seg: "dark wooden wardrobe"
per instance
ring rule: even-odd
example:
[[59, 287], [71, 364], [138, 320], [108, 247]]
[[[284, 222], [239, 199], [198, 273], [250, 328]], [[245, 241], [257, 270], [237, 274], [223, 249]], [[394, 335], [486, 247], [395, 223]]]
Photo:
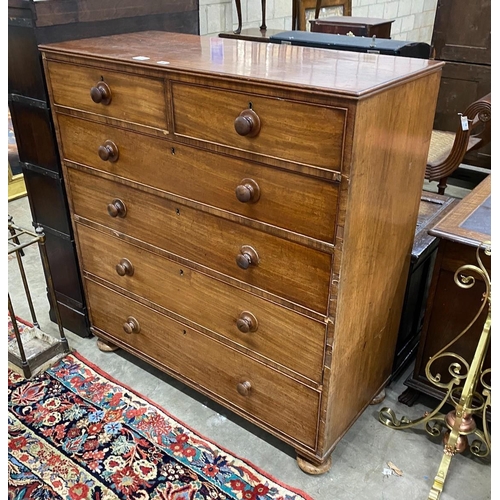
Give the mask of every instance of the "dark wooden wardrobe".
[[[82, 337], [90, 336], [89, 324], [80, 273], [78, 269], [74, 238], [67, 204], [63, 177], [38, 45], [42, 43], [47, 43], [105, 35], [152, 30], [170, 31], [199, 34], [199, 0], [150, 0], [144, 3], [133, 0], [48, 0], [41, 2], [30, 0], [8, 0], [8, 104], [11, 115], [34, 225], [42, 224], [47, 238], [46, 245], [58, 303], [64, 327]], [[54, 309], [51, 303], [50, 317], [55, 321]]]

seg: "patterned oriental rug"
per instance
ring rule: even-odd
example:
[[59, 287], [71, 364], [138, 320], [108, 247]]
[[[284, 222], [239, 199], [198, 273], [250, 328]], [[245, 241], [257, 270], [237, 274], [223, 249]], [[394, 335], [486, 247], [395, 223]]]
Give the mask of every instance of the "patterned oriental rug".
[[[9, 411], [8, 415], [9, 499], [49, 500], [53, 499], [86, 500], [90, 499], [101, 500], [123, 499], [132, 500], [313, 500], [308, 495], [288, 487], [200, 435], [151, 402], [120, 383], [76, 353], [72, 353], [30, 380], [9, 369], [8, 376]], [[18, 321], [20, 330], [25, 326]]]

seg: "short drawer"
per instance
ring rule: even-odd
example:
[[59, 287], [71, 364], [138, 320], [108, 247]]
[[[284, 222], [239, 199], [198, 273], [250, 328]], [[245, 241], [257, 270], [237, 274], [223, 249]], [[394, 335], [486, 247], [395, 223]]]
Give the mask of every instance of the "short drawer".
[[341, 169], [346, 109], [328, 107], [231, 91], [201, 87], [173, 81], [172, 88], [174, 115], [174, 133], [178, 136], [182, 136], [274, 158], [336, 171]]
[[112, 71], [106, 69], [86, 66], [79, 66], [51, 61], [47, 61], [47, 74], [52, 90], [54, 104], [116, 119], [167, 131], [166, 106], [164, 83], [163, 79], [157, 79]]
[[252, 218], [327, 242], [333, 242], [338, 196], [338, 183], [332, 183], [220, 155], [113, 127], [60, 114], [58, 118], [65, 159], [73, 161], [184, 197]]
[[223, 336], [246, 350], [272, 360], [316, 382], [321, 384], [325, 333], [325, 325], [196, 271], [83, 225], [77, 224], [79, 246], [84, 270], [123, 288], [132, 293], [145, 298], [187, 319]]
[[74, 213], [78, 215], [197, 263], [322, 313], [326, 312], [330, 271], [331, 255], [273, 235], [168, 200], [73, 168], [68, 168], [68, 176]]
[[190, 328], [86, 279], [86, 285], [92, 325], [129, 346], [134, 353], [139, 353], [179, 375], [192, 385], [218, 397], [221, 402], [262, 422], [310, 447], [314, 447], [319, 406], [320, 392], [311, 389], [275, 370]]

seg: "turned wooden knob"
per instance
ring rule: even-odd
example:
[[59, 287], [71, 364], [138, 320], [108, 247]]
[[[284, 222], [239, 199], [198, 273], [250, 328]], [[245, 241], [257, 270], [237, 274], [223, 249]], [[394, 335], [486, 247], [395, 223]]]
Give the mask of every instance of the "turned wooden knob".
[[109, 204], [108, 204], [107, 208], [108, 214], [112, 217], [119, 217], [123, 218], [126, 216], [127, 210], [125, 205], [122, 200], [116, 199]]
[[245, 203], [253, 203], [257, 202], [260, 197], [260, 188], [256, 181], [246, 178], [241, 180], [240, 184], [236, 187], [235, 192], [237, 198], [240, 202]]
[[101, 81], [91, 88], [90, 93], [91, 99], [96, 103], [105, 105], [109, 105], [112, 97], [110, 88], [105, 82]]
[[121, 276], [132, 276], [134, 273], [134, 268], [131, 262], [127, 259], [124, 258], [120, 260], [120, 261], [115, 267], [117, 274]]
[[98, 154], [100, 158], [104, 161], [116, 162], [118, 160], [119, 154], [118, 148], [115, 143], [107, 139], [103, 144], [99, 146], [98, 150]]
[[240, 114], [234, 121], [234, 126], [237, 133], [242, 136], [254, 137], [259, 133], [261, 125], [259, 116], [251, 109], [244, 109]]
[[126, 321], [123, 325], [123, 329], [127, 334], [138, 333], [140, 332], [140, 326], [138, 321], [133, 317], [129, 316]]
[[252, 387], [250, 382], [248, 381], [244, 381], [242, 382], [237, 384], [237, 390], [240, 395], [244, 396], [248, 396], [250, 393]]
[[236, 258], [237, 265], [242, 269], [248, 269], [252, 265], [256, 266], [259, 262], [259, 258], [256, 250], [251, 247], [247, 245], [241, 246], [240, 252]]
[[245, 333], [253, 332], [257, 331], [258, 327], [258, 322], [256, 317], [251, 313], [247, 311], [243, 311], [239, 316], [236, 322], [237, 327], [240, 332]]

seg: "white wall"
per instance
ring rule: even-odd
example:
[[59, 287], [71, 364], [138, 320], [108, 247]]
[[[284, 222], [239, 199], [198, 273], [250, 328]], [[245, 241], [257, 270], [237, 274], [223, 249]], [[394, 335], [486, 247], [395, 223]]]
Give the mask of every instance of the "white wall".
[[[391, 37], [396, 39], [431, 43], [437, 0], [352, 0], [352, 16], [394, 19], [391, 31]], [[237, 18], [234, 0], [200, 0], [200, 35], [217, 35], [221, 32], [234, 30], [237, 26]], [[267, 0], [266, 23], [269, 29], [291, 30], [291, 16], [292, 0]], [[261, 0], [241, 0], [243, 28], [259, 27], [261, 22]]]

